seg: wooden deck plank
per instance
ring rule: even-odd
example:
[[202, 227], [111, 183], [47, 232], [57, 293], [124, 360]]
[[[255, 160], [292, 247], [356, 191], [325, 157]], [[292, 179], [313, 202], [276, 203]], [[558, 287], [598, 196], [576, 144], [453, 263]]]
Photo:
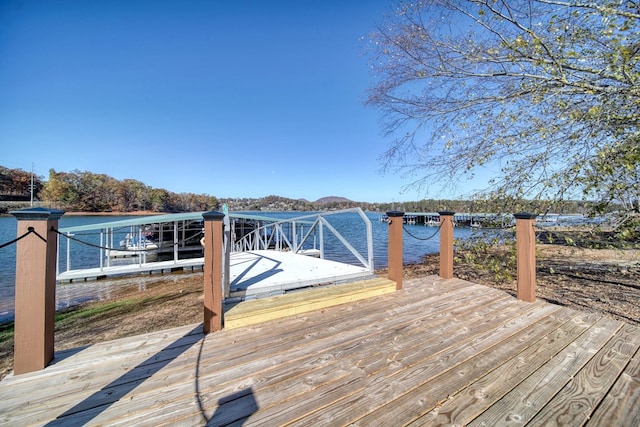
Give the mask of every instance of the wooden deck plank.
[[581, 426], [589, 419], [597, 406], [620, 375], [640, 346], [640, 339], [638, 339], [638, 328], [631, 325], [623, 325], [616, 335], [603, 346], [565, 386], [531, 421], [531, 425], [545, 426], [552, 424], [570, 426]]
[[[220, 353], [217, 345], [212, 354], [207, 355], [209, 362], [206, 367], [202, 369], [201, 376], [211, 369], [220, 375], [216, 378], [216, 386], [225, 381], [231, 381], [238, 378], [250, 367], [249, 363], [256, 358], [259, 365], [271, 366], [266, 358], [257, 351], [255, 340], [250, 340], [244, 345], [232, 346], [228, 352]], [[461, 289], [445, 292], [433, 301], [443, 301], [439, 309], [443, 312], [449, 310], [457, 304], [450, 298], [460, 292], [459, 299], [478, 297], [475, 293], [486, 295], [482, 288], [478, 287], [473, 291], [463, 295]], [[277, 347], [282, 347], [281, 352], [286, 352], [293, 343], [300, 342], [299, 338], [288, 337], [286, 331], [281, 328], [280, 344], [271, 340], [261, 344], [263, 348], [269, 352], [272, 359], [277, 358]], [[369, 321], [361, 316], [355, 316], [346, 320], [339, 320], [338, 323], [344, 323], [347, 330], [353, 333], [372, 335], [379, 333], [374, 324], [374, 329], [368, 332]], [[102, 404], [119, 395], [116, 383], [94, 395], [91, 400]], [[395, 311], [394, 321], [409, 323], [416, 323], [421, 310], [418, 302], [415, 310], [411, 311], [404, 317], [399, 314], [399, 307]], [[320, 349], [339, 341], [330, 328], [321, 335], [316, 334], [312, 337], [317, 341], [324, 336], [324, 341], [320, 341]], [[127, 375], [127, 382], [142, 380], [147, 376], [146, 372], [154, 367], [141, 366], [136, 368], [134, 374]], [[152, 378], [148, 378], [143, 386], [136, 389], [137, 394], [143, 393], [144, 389], [156, 390]], [[163, 372], [165, 380], [172, 381], [171, 373], [165, 368]], [[184, 372], [177, 372], [174, 376], [176, 381], [185, 376]], [[192, 362], [186, 361], [185, 365], [192, 366]], [[225, 373], [227, 380], [219, 377]], [[166, 401], [168, 390], [162, 398]], [[308, 350], [302, 349], [300, 353], [305, 354]], [[410, 303], [402, 308], [413, 307]], [[179, 361], [174, 361], [171, 366], [175, 366]], [[293, 360], [291, 354], [285, 357]], [[362, 310], [369, 311], [366, 305]], [[50, 405], [46, 411], [53, 410]], [[483, 302], [482, 298], [477, 300]], [[433, 312], [438, 313], [438, 309]], [[61, 399], [60, 403], [65, 403]]]
[[533, 419], [536, 415], [582, 368], [615, 334], [622, 324], [608, 318], [601, 318], [587, 331], [548, 362], [514, 388], [502, 398], [469, 424], [469, 426], [476, 426], [520, 424], [525, 424]]
[[[44, 388], [41, 392], [37, 389], [28, 394], [29, 398], [29, 405], [24, 406], [24, 395], [22, 395], [22, 406], [14, 409], [8, 401], [6, 410], [12, 410], [14, 421], [37, 420], [41, 417], [47, 417], [54, 414], [68, 418], [92, 409], [110, 404], [126, 395], [127, 393], [145, 383], [147, 379], [180, 357], [188, 357], [193, 361], [197, 354], [183, 354], [187, 350], [194, 350], [192, 345], [177, 348], [182, 349], [171, 358], [164, 357], [160, 349], [155, 350], [162, 356], [159, 360], [150, 365], [133, 358], [128, 366], [119, 366], [115, 367], [107, 365], [101, 370], [90, 368], [86, 371], [94, 377], [89, 381], [83, 378], [90, 375], [83, 375], [79, 378], [62, 379], [55, 385], [55, 399], [51, 399], [51, 388]], [[0, 415], [0, 425], [2, 420]]]
[[374, 278], [355, 282], [336, 285], [318, 287], [307, 289], [300, 291], [276, 296], [245, 301], [230, 308], [225, 314], [232, 313], [238, 315], [245, 315], [263, 311], [269, 311], [278, 308], [287, 308], [287, 306], [307, 303], [311, 299], [328, 299], [345, 294], [345, 293], [361, 291], [379, 285], [386, 285], [390, 283], [396, 283], [385, 278]]
[[[394, 419], [413, 420], [414, 425], [434, 425], [422, 416], [426, 413], [437, 409], [448, 401], [450, 396], [458, 394], [472, 383], [488, 375], [494, 374], [494, 369], [506, 374], [501, 368], [506, 365], [514, 366], [512, 361], [516, 360], [522, 365], [522, 354], [535, 354], [542, 344], [540, 342], [547, 334], [552, 334], [567, 323], [564, 313], [554, 314], [526, 327], [509, 339], [505, 340], [459, 364], [452, 367], [398, 398], [368, 414], [356, 422], [356, 425], [369, 426], [382, 426], [392, 424]], [[495, 375], [497, 382], [500, 382], [499, 376]], [[467, 425], [463, 423], [457, 425]]]
[[[469, 379], [479, 376], [492, 365], [492, 361], [500, 360], [508, 355], [518, 351], [520, 347], [530, 345], [530, 340], [544, 335], [549, 328], [561, 321], [550, 315], [514, 334], [513, 340], [501, 341], [482, 352], [465, 360], [447, 359], [447, 364], [438, 359], [435, 369], [421, 371], [411, 378], [409, 383], [403, 378], [403, 387], [393, 388], [386, 387], [382, 392], [391, 394], [378, 396], [368, 388], [366, 395], [356, 396], [338, 405], [333, 405], [329, 410], [316, 413], [314, 418], [305, 418], [301, 424], [315, 425], [334, 421], [339, 425], [358, 415], [365, 414], [355, 422], [351, 421], [353, 425], [372, 426], [380, 426], [393, 425], [397, 419], [410, 420], [416, 418], [438, 404], [438, 394], [452, 394], [464, 386]], [[462, 344], [459, 348], [462, 352], [466, 346]]]
[[[391, 360], [381, 363], [365, 362], [363, 368], [369, 375], [367, 379], [367, 393], [357, 395], [335, 402], [324, 411], [309, 411], [310, 415], [300, 420], [299, 425], [317, 425], [333, 420], [339, 424], [347, 418], [358, 419], [380, 407], [380, 402], [392, 402], [406, 392], [450, 369], [463, 362], [476, 353], [492, 347], [506, 338], [516, 333], [527, 323], [547, 316], [554, 311], [555, 307], [549, 307], [546, 311], [535, 310], [524, 312], [516, 312], [507, 317], [503, 317], [504, 310], [493, 313], [485, 313], [485, 326], [470, 328], [463, 334], [457, 335], [451, 334], [429, 346], [429, 350], [414, 347], [404, 353], [394, 354]], [[490, 326], [494, 321], [505, 325], [497, 335]]]
[[[329, 376], [323, 372], [318, 373], [313, 371], [324, 368], [328, 365], [333, 366], [333, 362], [342, 358], [364, 357], [347, 351], [335, 354], [336, 349], [342, 349], [351, 342], [350, 349], [361, 350], [357, 345], [359, 339], [363, 343], [371, 344], [373, 339], [385, 341], [385, 336], [376, 328], [364, 333], [364, 328], [358, 328], [346, 323], [342, 334], [328, 334], [324, 340], [317, 336], [313, 338], [318, 342], [304, 343], [299, 350], [305, 358], [297, 358], [291, 351], [283, 352], [282, 359], [271, 351], [271, 358], [267, 361], [261, 352], [249, 352], [242, 361], [234, 358], [224, 361], [229, 363], [214, 365], [208, 364], [199, 371], [200, 388], [206, 396], [205, 401], [213, 406], [218, 398], [234, 391], [239, 382], [246, 384], [259, 384], [261, 391], [272, 385], [278, 389], [263, 393], [269, 399], [274, 398], [275, 403], [281, 402], [281, 389], [286, 389], [288, 395], [295, 395], [294, 390], [298, 383], [305, 391], [318, 385], [312, 378], [316, 375]], [[398, 316], [398, 327], [408, 334], [408, 328], [414, 328], [416, 334], [424, 334], [424, 326], [417, 317], [420, 313], [413, 313], [404, 319]], [[165, 389], [163, 396], [163, 406], [169, 399], [184, 399], [184, 390], [173, 391]], [[278, 375], [272, 378], [268, 374], [269, 368], [277, 365]], [[300, 347], [300, 340], [292, 340], [286, 345]], [[140, 399], [143, 389], [137, 389], [135, 399]], [[272, 404], [274, 402], [260, 401], [261, 407]], [[485, 301], [494, 304], [501, 304], [488, 297]], [[299, 382], [302, 375], [306, 376], [303, 384]], [[361, 319], [361, 316], [355, 316], [354, 321]], [[446, 322], [447, 318], [441, 318], [441, 322]], [[164, 379], [170, 381], [165, 372]], [[153, 391], [153, 385], [149, 384], [151, 391]], [[210, 388], [206, 388], [207, 384], [211, 384]], [[331, 374], [336, 377], [335, 371]], [[231, 388], [227, 389], [226, 384]], [[288, 381], [285, 385], [281, 384]]]
[[454, 395], [450, 396], [445, 402], [441, 402], [431, 411], [409, 425], [416, 426], [427, 424], [431, 426], [460, 425], [466, 425], [483, 412], [488, 406], [492, 405], [523, 380], [533, 373], [582, 334], [599, 319], [601, 315], [580, 313], [549, 334], [545, 336], [526, 349], [509, 360], [499, 364], [495, 369]]
[[[207, 367], [202, 369], [200, 373], [201, 378], [201, 382], [204, 382], [205, 369], [212, 368], [214, 372], [214, 377], [212, 381], [214, 391], [219, 390], [221, 382], [224, 383], [224, 378], [220, 376], [223, 375], [229, 380], [235, 380], [237, 382], [242, 375], [250, 368], [249, 362], [242, 363], [237, 360], [235, 361], [242, 367], [236, 367], [233, 363], [234, 359], [231, 357], [231, 366], [229, 367], [230, 371], [225, 372], [221, 366], [215, 366], [207, 365]], [[302, 372], [311, 368], [310, 364], [305, 364], [298, 360], [289, 360], [288, 363], [295, 365], [297, 370], [302, 369]], [[264, 364], [264, 357], [259, 353], [249, 353], [248, 358], [258, 359], [258, 364]], [[273, 360], [273, 354], [272, 357], [272, 361], [277, 365], [279, 370], [283, 368], [281, 367], [287, 362], [286, 355], [284, 360]], [[416, 314], [413, 314], [404, 321], [413, 324], [419, 325], [415, 318]], [[165, 405], [171, 394], [170, 391], [165, 389], [163, 396], [163, 405]], [[315, 357], [319, 360], [325, 360], [327, 364], [336, 358], [326, 357]], [[361, 328], [346, 327], [346, 329], [352, 333], [356, 332]], [[314, 355], [315, 348], [308, 349], [307, 353]], [[258, 377], [255, 382], [262, 384], [263, 380], [262, 377]], [[141, 390], [137, 388], [136, 399], [137, 400]], [[336, 340], [335, 336], [327, 341], [331, 344], [331, 340]], [[377, 329], [371, 332], [373, 334], [377, 333]], [[149, 386], [153, 391], [153, 387], [150, 382]], [[370, 336], [365, 339], [370, 341]], [[266, 364], [267, 368], [272, 364]], [[209, 390], [203, 390], [206, 394]], [[161, 410], [167, 410], [164, 406]], [[298, 340], [293, 340], [292, 342], [298, 342]], [[356, 319], [361, 318], [358, 315]], [[145, 406], [149, 405], [151, 403], [147, 403]], [[489, 297], [486, 301], [490, 301]], [[313, 364], [317, 363], [315, 360]], [[325, 346], [321, 346], [320, 349]]]
[[[591, 425], [636, 425], [640, 412], [638, 377], [640, 331], [623, 323], [602, 319], [540, 301], [532, 304], [520, 302], [503, 292], [459, 280], [431, 277], [405, 281], [401, 291], [233, 330], [227, 330], [204, 336], [196, 325], [147, 336], [132, 337], [67, 353], [44, 372], [4, 379], [0, 384], [0, 425], [140, 425], [144, 426], [239, 425], [405, 425], [439, 425], [448, 423], [491, 422], [492, 407], [498, 407], [502, 415], [497, 424], [510, 424], [503, 414], [521, 414], [531, 405], [534, 411], [524, 418], [512, 417], [511, 421], [532, 420], [550, 402], [548, 409], [570, 402], [574, 391], [578, 400], [582, 390], [601, 390], [586, 406], [596, 409], [590, 421]], [[569, 388], [573, 376], [581, 387]], [[542, 384], [551, 390], [534, 390]], [[511, 400], [516, 410], [508, 411]]]
[[[142, 360], [150, 360], [156, 346], [166, 347], [180, 338], [196, 331], [201, 331], [201, 327], [194, 325], [146, 334], [142, 340], [139, 336], [131, 337], [93, 345], [90, 349], [78, 351], [65, 351], [57, 353], [53, 364], [44, 371], [14, 377], [10, 375], [3, 382], [10, 384], [13, 389], [19, 391], [19, 383], [28, 382], [32, 377], [39, 378], [48, 375], [59, 375], [61, 371], [70, 371], [75, 379], [74, 368], [84, 364], [103, 366], [106, 359], [117, 365], [119, 359], [127, 362], [136, 357]], [[252, 327], [238, 331], [231, 336], [225, 330], [216, 335], [219, 345], [229, 349], [227, 353], [231, 359], [253, 350], [259, 350], [257, 338], [261, 338], [266, 342], [263, 347], [272, 347], [275, 343], [287, 341], [291, 339], [286, 330], [279, 328]], [[328, 321], [324, 325], [329, 329], [337, 323], [343, 322], [344, 313], [352, 311], [352, 307], [341, 307], [327, 313], [322, 317]], [[464, 295], [455, 293], [464, 289], [459, 286], [450, 286], [446, 289], [442, 288], [431, 290], [436, 297], [435, 302], [451, 296], [455, 298], [460, 298]], [[316, 321], [311, 326], [303, 317], [295, 317], [287, 322], [289, 331], [294, 334], [299, 333], [298, 329], [290, 327], [294, 324], [305, 330], [313, 327], [322, 322]], [[418, 299], [411, 303], [403, 302], [399, 305], [390, 304], [385, 308], [389, 310], [399, 309], [392, 314], [397, 314], [421, 303]], [[362, 311], [368, 311], [377, 304], [365, 301], [352, 306], [361, 306]], [[73, 354], [73, 363], [68, 363], [71, 359], [65, 360], [66, 354]], [[470, 293], [469, 296], [473, 296], [475, 292], [479, 292], [481, 287]], [[363, 324], [367, 321], [361, 318], [356, 319]], [[194, 339], [199, 341], [200, 337], [195, 335]], [[96, 358], [95, 353], [100, 354], [100, 359]], [[355, 323], [354, 328], [360, 327]], [[410, 316], [414, 315], [409, 311]]]
[[629, 363], [614, 385], [598, 407], [587, 423], [588, 426], [598, 426], [607, 424], [620, 426], [631, 425], [640, 425], [640, 413], [638, 413], [638, 407], [640, 407], [640, 350], [638, 350]]
[[[329, 377], [332, 371], [341, 370], [347, 372], [354, 369], [359, 375], [366, 375], [366, 369], [371, 367], [367, 359], [381, 361], [381, 365], [393, 364], [394, 360], [388, 360], [389, 353], [403, 349], [407, 351], [420, 351], [415, 348], [415, 343], [436, 342], [439, 337], [442, 326], [435, 323], [427, 323], [433, 326], [432, 331], [425, 331], [425, 324], [414, 322], [410, 326], [414, 333], [410, 334], [408, 329], [397, 329], [386, 331], [381, 331], [378, 335], [350, 343], [346, 350], [337, 353], [326, 350], [317, 355], [322, 362], [320, 372], [316, 366], [303, 365], [295, 376], [285, 377], [271, 377], [264, 381], [259, 381], [259, 391], [269, 396], [274, 396], [270, 405], [281, 405], [288, 406], [291, 400], [297, 401], [302, 394], [312, 392], [315, 396], [315, 387], [329, 382], [316, 382], [313, 376], [319, 374], [323, 377]], [[446, 319], [442, 319], [444, 325], [448, 324], [450, 331], [455, 330], [459, 325]], [[282, 390], [287, 390], [288, 402], [283, 402], [280, 396]], [[399, 331], [406, 337], [405, 343], [397, 341]], [[372, 354], [371, 346], [374, 346], [375, 350]], [[354, 360], [359, 361], [354, 365]], [[303, 375], [304, 381], [300, 381]], [[342, 344], [341, 349], [346, 347]]]

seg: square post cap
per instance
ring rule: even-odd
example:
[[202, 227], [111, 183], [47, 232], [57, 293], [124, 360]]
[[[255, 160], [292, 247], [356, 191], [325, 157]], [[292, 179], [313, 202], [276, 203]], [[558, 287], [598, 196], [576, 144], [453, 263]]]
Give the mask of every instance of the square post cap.
[[402, 217], [404, 216], [404, 212], [399, 211], [395, 210], [391, 210], [393, 211], [386, 212], [386, 215], [391, 218], [392, 217]]
[[441, 211], [437, 213], [442, 216], [454, 216], [455, 214], [455, 212], [451, 211]]
[[18, 221], [23, 220], [56, 220], [63, 216], [65, 212], [62, 210], [44, 208], [40, 207], [34, 208], [28, 208], [16, 211], [11, 211], [10, 214], [14, 216]]
[[202, 215], [205, 221], [221, 221], [223, 220], [225, 215], [223, 213], [216, 211], [207, 211], [209, 212], [204, 212]]
[[538, 215], [533, 213], [521, 212], [519, 213], [515, 213], [514, 215], [515, 219], [531, 220], [536, 218]]

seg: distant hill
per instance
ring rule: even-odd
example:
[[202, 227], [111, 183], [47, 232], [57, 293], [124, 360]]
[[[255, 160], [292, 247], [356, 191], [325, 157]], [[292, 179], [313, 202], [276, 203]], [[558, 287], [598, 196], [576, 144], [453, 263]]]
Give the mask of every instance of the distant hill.
[[318, 204], [339, 203], [353, 203], [352, 201], [348, 199], [343, 197], [333, 196], [329, 196], [318, 199], [314, 202]]

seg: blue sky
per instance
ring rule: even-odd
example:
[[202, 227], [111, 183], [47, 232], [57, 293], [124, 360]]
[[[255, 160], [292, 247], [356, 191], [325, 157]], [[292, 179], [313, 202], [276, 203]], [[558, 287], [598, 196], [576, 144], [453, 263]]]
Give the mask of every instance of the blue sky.
[[416, 200], [432, 195], [402, 189], [409, 181], [395, 175], [381, 175], [379, 159], [389, 141], [382, 136], [378, 112], [365, 106], [366, 90], [373, 82], [365, 53], [368, 36], [391, 8], [392, 0], [264, 1], [156, 1], [3, 0], [0, 4], [0, 166], [30, 170], [33, 165], [37, 174], [47, 177], [50, 168], [60, 171], [85, 170], [121, 179], [130, 178], [175, 192], [207, 193], [218, 197], [262, 197], [270, 194], [312, 200], [325, 196], [341, 196], [358, 201], [381, 202]]

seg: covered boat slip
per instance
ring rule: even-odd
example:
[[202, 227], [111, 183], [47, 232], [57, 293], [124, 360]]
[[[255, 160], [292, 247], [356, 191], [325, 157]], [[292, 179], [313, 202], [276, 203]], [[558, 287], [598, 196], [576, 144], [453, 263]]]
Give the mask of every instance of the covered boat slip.
[[[41, 371], [5, 378], [0, 384], [0, 425], [107, 425], [114, 426], [331, 425], [391, 426], [484, 425], [638, 426], [640, 419], [640, 328], [593, 313], [585, 313], [540, 301], [533, 303], [522, 302], [501, 291], [457, 279], [432, 276], [404, 281], [403, 289], [258, 324], [202, 335], [201, 325], [191, 325], [56, 353], [54, 363]], [[314, 290], [243, 302], [236, 307], [266, 304], [270, 300], [280, 302]], [[324, 288], [332, 291], [346, 285]]]

